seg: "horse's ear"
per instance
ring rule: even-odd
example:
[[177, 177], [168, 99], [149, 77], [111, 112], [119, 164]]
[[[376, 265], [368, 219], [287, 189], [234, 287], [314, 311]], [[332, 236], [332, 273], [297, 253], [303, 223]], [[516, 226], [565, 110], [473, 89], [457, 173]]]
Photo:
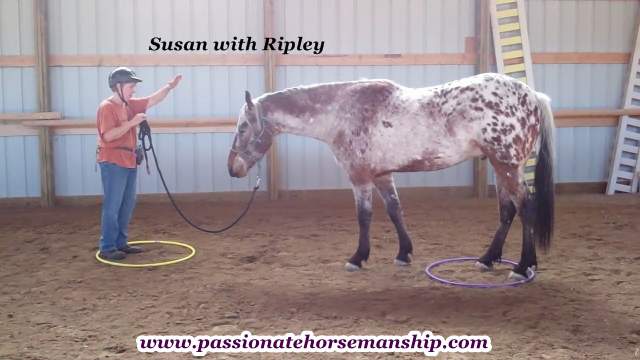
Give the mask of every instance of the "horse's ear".
[[253, 109], [254, 106], [252, 100], [251, 93], [250, 95], [249, 91], [245, 91], [245, 99], [247, 106], [249, 109]]

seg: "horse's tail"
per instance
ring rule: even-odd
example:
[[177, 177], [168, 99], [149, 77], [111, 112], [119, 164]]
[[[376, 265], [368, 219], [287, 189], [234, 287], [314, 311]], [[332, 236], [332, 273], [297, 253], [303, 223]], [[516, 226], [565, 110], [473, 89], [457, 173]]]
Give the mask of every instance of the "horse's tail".
[[555, 128], [554, 119], [550, 104], [551, 101], [549, 97], [541, 93], [537, 93], [538, 103], [541, 110], [543, 122], [540, 125], [540, 144], [535, 171], [535, 179], [534, 183], [535, 189], [535, 205], [536, 211], [534, 227], [534, 233], [538, 244], [544, 251], [549, 249], [553, 232], [554, 222], [554, 179], [553, 168], [554, 158]]

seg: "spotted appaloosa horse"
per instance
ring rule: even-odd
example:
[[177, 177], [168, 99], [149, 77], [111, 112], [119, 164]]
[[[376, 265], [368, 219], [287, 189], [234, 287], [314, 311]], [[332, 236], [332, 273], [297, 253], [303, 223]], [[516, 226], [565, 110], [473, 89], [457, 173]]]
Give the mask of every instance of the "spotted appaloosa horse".
[[[431, 171], [449, 167], [473, 157], [486, 156], [495, 168], [500, 217], [500, 225], [486, 253], [479, 258], [477, 265], [486, 270], [501, 258], [503, 245], [515, 214], [519, 213], [523, 226], [523, 243], [520, 261], [510, 276], [526, 277], [527, 268], [537, 266], [535, 243], [544, 249], [549, 248], [553, 226], [554, 206], [553, 159], [554, 125], [549, 98], [517, 80], [503, 75], [490, 73], [478, 75], [436, 86], [416, 89], [404, 87], [387, 80], [368, 80], [330, 83], [298, 87], [263, 95], [255, 100], [246, 92], [246, 103], [241, 109], [234, 141], [228, 159], [229, 174], [234, 177], [245, 177], [248, 171], [266, 152], [277, 134], [288, 133], [311, 137], [327, 143], [353, 185], [360, 233], [357, 250], [346, 265], [347, 270], [359, 270], [370, 255], [369, 230], [372, 214], [372, 194], [374, 186], [384, 201], [388, 214], [398, 233], [399, 249], [395, 261], [399, 266], [411, 263], [412, 242], [403, 222], [401, 206], [392, 176], [393, 172]], [[539, 146], [535, 177], [535, 193], [529, 193], [524, 180], [524, 168], [528, 157], [538, 142]]]

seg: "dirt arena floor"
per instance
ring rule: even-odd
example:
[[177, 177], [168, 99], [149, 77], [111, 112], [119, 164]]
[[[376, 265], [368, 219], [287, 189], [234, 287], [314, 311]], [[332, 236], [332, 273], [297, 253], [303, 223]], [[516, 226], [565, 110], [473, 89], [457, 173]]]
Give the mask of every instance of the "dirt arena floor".
[[[372, 254], [365, 271], [347, 274], [342, 266], [356, 248], [356, 217], [351, 195], [324, 196], [320, 199], [291, 199], [272, 202], [259, 200], [241, 225], [221, 236], [202, 234], [187, 227], [166, 202], [139, 203], [130, 231], [131, 239], [162, 239], [187, 241], [199, 251], [193, 259], [177, 265], [152, 269], [124, 269], [98, 264], [94, 258], [99, 230], [99, 206], [64, 206], [53, 209], [0, 207], [0, 359], [188, 359], [190, 354], [139, 354], [134, 339], [141, 334], [187, 335], [239, 334], [243, 329], [267, 336], [311, 329], [316, 334], [378, 334], [403, 335], [412, 330], [428, 330], [443, 336], [489, 334], [494, 350], [489, 354], [440, 354], [441, 359], [640, 359], [640, 196], [564, 195], [558, 201], [556, 233], [550, 254], [539, 253], [540, 267], [536, 281], [519, 288], [488, 290], [453, 288], [430, 281], [423, 272], [427, 263], [453, 256], [480, 256], [498, 226], [496, 200], [450, 199], [403, 196], [407, 227], [414, 240], [415, 256], [413, 266], [401, 269], [391, 263], [397, 250], [396, 232], [377, 201], [372, 228]], [[187, 212], [196, 215], [204, 225], [217, 225], [232, 217], [242, 205], [236, 201], [203, 201], [183, 203]], [[506, 269], [480, 275], [468, 265], [453, 265], [440, 273], [456, 278], [500, 282], [507, 275]], [[390, 354], [263, 354], [258, 358], [388, 358]], [[148, 253], [130, 257], [130, 261], [158, 260], [185, 253], [181, 250], [148, 246]], [[516, 220], [506, 244], [504, 258], [519, 259], [521, 228]], [[399, 358], [424, 358], [423, 354], [394, 354]], [[208, 358], [238, 358], [244, 356], [208, 354]]]

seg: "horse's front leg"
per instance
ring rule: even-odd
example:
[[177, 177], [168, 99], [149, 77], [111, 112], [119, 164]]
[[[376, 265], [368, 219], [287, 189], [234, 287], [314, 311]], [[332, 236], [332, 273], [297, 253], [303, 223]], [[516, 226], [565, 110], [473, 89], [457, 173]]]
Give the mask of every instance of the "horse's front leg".
[[402, 208], [400, 203], [398, 194], [392, 177], [389, 173], [389, 175], [380, 176], [373, 181], [380, 195], [384, 201], [388, 215], [395, 226], [398, 235], [399, 245], [399, 251], [394, 261], [396, 265], [403, 266], [408, 266], [411, 262], [411, 257], [413, 249], [411, 240], [406, 230], [403, 220]]
[[356, 205], [359, 228], [359, 238], [358, 247], [355, 253], [345, 265], [346, 271], [356, 271], [362, 269], [362, 263], [367, 261], [369, 257], [370, 249], [369, 231], [372, 215], [372, 183], [362, 185], [354, 185], [353, 189]]

